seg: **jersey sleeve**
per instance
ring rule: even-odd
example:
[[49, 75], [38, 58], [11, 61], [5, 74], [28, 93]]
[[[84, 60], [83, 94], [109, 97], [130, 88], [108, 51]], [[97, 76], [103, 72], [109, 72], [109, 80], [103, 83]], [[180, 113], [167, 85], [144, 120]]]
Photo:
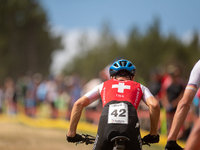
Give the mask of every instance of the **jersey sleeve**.
[[102, 89], [103, 85], [103, 83], [99, 85], [94, 88], [90, 91], [85, 94], [84, 96], [85, 96], [90, 100], [90, 104], [91, 103], [100, 98], [100, 93]]
[[147, 98], [152, 97], [150, 96], [154, 97], [148, 88], [141, 84], [140, 84], [143, 94], [142, 99], [145, 104], [146, 104], [146, 102]]
[[195, 91], [197, 91], [198, 87], [199, 89], [200, 83], [200, 59], [195, 65], [192, 70], [190, 74], [189, 80], [187, 85], [186, 88], [187, 89], [191, 89]]

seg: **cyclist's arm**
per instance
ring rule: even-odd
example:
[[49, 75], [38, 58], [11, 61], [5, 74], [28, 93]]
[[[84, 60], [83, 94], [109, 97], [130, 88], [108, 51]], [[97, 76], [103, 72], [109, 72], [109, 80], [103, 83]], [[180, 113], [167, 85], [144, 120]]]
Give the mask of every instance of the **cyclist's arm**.
[[177, 109], [173, 120], [172, 125], [170, 132], [168, 136], [168, 141], [172, 140], [175, 141], [182, 125], [183, 125], [184, 121], [185, 120], [187, 115], [190, 108], [190, 105], [193, 100], [194, 97], [196, 93], [196, 91], [190, 89], [186, 89], [184, 93], [183, 98], [179, 101]]
[[172, 124], [172, 126], [170, 132], [168, 136], [168, 141], [172, 140], [175, 141], [179, 132], [180, 129], [182, 125], [183, 124], [186, 117], [190, 108], [190, 104], [191, 104], [193, 100], [198, 88], [199, 88], [200, 84], [200, 59], [195, 65], [192, 70], [190, 74], [189, 80], [185, 90], [182, 98], [179, 102], [177, 108]]
[[160, 107], [158, 101], [152, 96], [148, 97], [146, 100], [146, 104], [148, 105], [150, 113], [150, 121], [151, 125], [150, 130], [150, 135], [157, 135], [158, 128], [158, 124], [160, 115]]
[[76, 135], [76, 131], [77, 125], [81, 116], [81, 115], [83, 108], [90, 104], [89, 101], [89, 99], [85, 96], [82, 97], [75, 102], [73, 107], [72, 109], [70, 123], [69, 129], [67, 135], [69, 137], [74, 137]]
[[143, 92], [143, 96], [142, 99], [147, 106], [149, 107], [150, 115], [150, 121], [151, 125], [150, 130], [150, 135], [157, 135], [158, 128], [158, 124], [160, 115], [160, 106], [158, 102], [151, 93], [148, 88], [142, 85], [141, 86]]
[[186, 148], [185, 146], [184, 150], [196, 150], [200, 149], [200, 141], [199, 143], [200, 135], [200, 119], [199, 119], [194, 128], [193, 128], [191, 133], [190, 134], [188, 139], [186, 143]]
[[94, 89], [87, 93], [82, 97], [75, 102], [73, 107], [72, 110], [71, 116], [69, 129], [67, 135], [69, 137], [74, 137], [76, 135], [76, 131], [78, 123], [80, 119], [83, 108], [87, 106], [91, 103], [98, 99], [100, 97], [99, 92], [102, 85], [98, 85], [100, 86], [96, 86]]

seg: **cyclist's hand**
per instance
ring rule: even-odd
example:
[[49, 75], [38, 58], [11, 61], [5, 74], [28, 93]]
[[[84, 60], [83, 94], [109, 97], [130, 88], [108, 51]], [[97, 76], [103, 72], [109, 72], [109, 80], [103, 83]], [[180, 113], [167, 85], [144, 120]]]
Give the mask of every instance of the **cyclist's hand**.
[[180, 147], [176, 142], [177, 141], [167, 141], [167, 143], [165, 147], [165, 150], [182, 150], [184, 149]]
[[67, 141], [70, 142], [74, 143], [77, 142], [82, 141], [82, 136], [78, 134], [77, 133], [74, 137], [70, 137], [66, 136], [67, 137]]
[[151, 135], [149, 134], [145, 136], [142, 138], [142, 140], [143, 144], [154, 143], [158, 143], [159, 141], [159, 136], [160, 138], [159, 134], [155, 135]]

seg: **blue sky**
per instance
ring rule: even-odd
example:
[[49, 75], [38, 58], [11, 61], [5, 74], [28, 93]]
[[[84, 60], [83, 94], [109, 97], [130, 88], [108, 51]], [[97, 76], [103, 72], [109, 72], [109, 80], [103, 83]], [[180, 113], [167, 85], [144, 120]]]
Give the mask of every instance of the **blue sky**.
[[77, 0], [40, 0], [44, 7], [47, 11], [49, 16], [49, 20], [52, 26], [61, 26], [69, 30], [75, 28], [87, 29], [90, 28], [100, 29], [103, 22], [109, 22], [112, 28], [113, 32], [122, 32], [126, 34], [130, 31], [131, 27], [138, 26], [142, 30], [147, 29], [148, 25], [152, 23], [154, 18], [156, 17], [160, 18], [162, 31], [166, 34], [172, 31], [180, 35], [184, 34], [187, 32], [195, 29], [200, 30], [200, 1], [196, 0], [189, 1], [173, 0], [160, 1], [156, 0], [152, 1], [118, 0], [83, 0], [85, 1]]
[[[153, 22], [155, 17], [160, 18], [160, 26], [162, 34], [168, 35], [170, 32], [174, 32], [178, 36], [181, 38], [186, 38], [195, 30], [200, 33], [200, 1], [196, 0], [189, 1], [173, 0], [158, 1], [158, 0], [149, 1], [135, 0], [39, 0], [47, 12], [50, 25], [55, 29], [60, 29], [62, 33], [67, 33], [69, 37], [65, 37], [64, 43], [67, 45], [65, 49], [53, 54], [54, 63], [61, 64], [62, 62], [63, 66], [66, 62], [64, 59], [68, 56], [72, 57], [72, 53], [76, 51], [76, 42], [75, 42], [78, 38], [78, 34], [80, 30], [95, 31], [99, 31], [105, 22], [109, 23], [111, 30], [114, 34], [118, 35], [127, 36], [132, 27], [137, 26], [141, 31], [145, 31]], [[58, 64], [53, 67], [58, 69]], [[70, 46], [71, 42], [73, 44]]]

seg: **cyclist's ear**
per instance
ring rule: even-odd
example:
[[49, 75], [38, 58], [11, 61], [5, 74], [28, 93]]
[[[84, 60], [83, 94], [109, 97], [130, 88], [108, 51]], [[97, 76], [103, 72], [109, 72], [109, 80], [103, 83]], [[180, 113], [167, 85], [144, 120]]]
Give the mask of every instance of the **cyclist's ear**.
[[131, 76], [131, 80], [133, 81], [134, 80], [134, 76]]

